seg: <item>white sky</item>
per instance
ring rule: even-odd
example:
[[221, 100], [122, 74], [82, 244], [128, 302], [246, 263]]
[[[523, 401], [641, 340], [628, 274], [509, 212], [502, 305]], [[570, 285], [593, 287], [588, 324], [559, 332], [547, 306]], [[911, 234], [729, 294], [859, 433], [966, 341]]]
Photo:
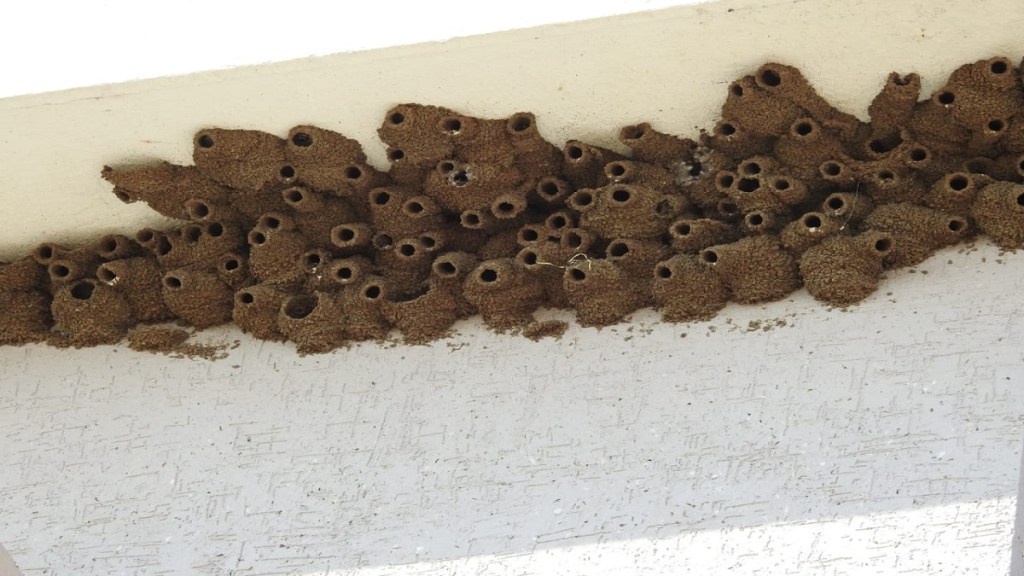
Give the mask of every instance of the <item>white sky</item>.
[[441, 40], [461, 36], [696, 3], [707, 0], [520, 0], [513, 3], [457, 0], [393, 1], [213, 0], [175, 0], [160, 3], [141, 0], [38, 0], [7, 3], [2, 13], [4, 24], [0, 36], [0, 97], [200, 71], [387, 46]]

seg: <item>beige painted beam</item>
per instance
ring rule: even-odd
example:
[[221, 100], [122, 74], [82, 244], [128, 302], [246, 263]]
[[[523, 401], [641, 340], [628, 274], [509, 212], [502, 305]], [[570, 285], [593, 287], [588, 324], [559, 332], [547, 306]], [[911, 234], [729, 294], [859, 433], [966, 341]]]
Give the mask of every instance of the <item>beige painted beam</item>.
[[2, 545], [0, 545], [0, 576], [21, 576], [21, 573], [13, 560]]
[[362, 141], [375, 165], [383, 166], [383, 150], [374, 131], [389, 107], [402, 100], [435, 103], [476, 115], [499, 116], [526, 109], [537, 113], [543, 134], [559, 144], [572, 136], [610, 146], [620, 125], [647, 120], [662, 130], [692, 134], [713, 124], [728, 81], [770, 59], [799, 65], [829, 100], [860, 117], [890, 70], [921, 72], [926, 92], [936, 88], [955, 65], [1001, 53], [1018, 61], [1024, 53], [1024, 4], [1017, 0], [980, 0], [958, 3], [929, 0], [725, 0], [715, 3], [410, 46], [0, 100], [0, 198], [5, 222], [0, 228], [0, 259], [19, 255], [44, 240], [83, 241], [111, 231], [131, 231], [143, 226], [168, 224], [142, 205], [124, 206], [97, 175], [104, 164], [156, 158], [189, 163], [191, 136], [200, 127], [214, 125], [263, 129], [283, 134], [294, 124], [309, 122], [341, 131]]

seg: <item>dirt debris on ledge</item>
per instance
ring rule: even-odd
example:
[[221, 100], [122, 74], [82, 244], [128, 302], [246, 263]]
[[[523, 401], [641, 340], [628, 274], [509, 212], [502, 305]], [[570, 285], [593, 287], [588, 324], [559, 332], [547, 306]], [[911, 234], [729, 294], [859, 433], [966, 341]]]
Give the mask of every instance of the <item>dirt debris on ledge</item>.
[[720, 120], [711, 131], [689, 138], [661, 133], [650, 122], [623, 127], [618, 137], [629, 154], [575, 139], [559, 148], [542, 137], [532, 113], [488, 120], [432, 105], [403, 103], [386, 112], [378, 134], [387, 147], [388, 171], [370, 166], [359, 142], [311, 125], [296, 126], [284, 137], [252, 130], [203, 128], [194, 137], [193, 166], [163, 162], [103, 168], [102, 174], [122, 202], [145, 202], [160, 214], [182, 221], [176, 228], [106, 236], [87, 246], [67, 247], [45, 242], [27, 256], [0, 266], [0, 346], [39, 342], [78, 347], [121, 342], [126, 336], [132, 349], [211, 357], [223, 351], [188, 343], [189, 331], [152, 325], [171, 321], [197, 329], [233, 322], [257, 339], [294, 341], [301, 353], [326, 352], [362, 340], [384, 341], [397, 329], [410, 345], [444, 338], [457, 321], [479, 313], [488, 327], [537, 339], [561, 336], [566, 324], [534, 320], [539, 308], [572, 309], [582, 325], [601, 326], [625, 321], [638, 308], [655, 307], [669, 323], [707, 320], [730, 302], [753, 303], [777, 300], [802, 287], [826, 305], [849, 307], [874, 293], [886, 270], [919, 264], [940, 248], [986, 236], [1006, 252], [1024, 247], [1024, 96], [1020, 67], [1000, 56], [959, 66], [938, 91], [922, 99], [918, 75], [891, 73], [869, 108], [867, 123], [827, 103], [795, 67], [770, 62], [728, 85]]

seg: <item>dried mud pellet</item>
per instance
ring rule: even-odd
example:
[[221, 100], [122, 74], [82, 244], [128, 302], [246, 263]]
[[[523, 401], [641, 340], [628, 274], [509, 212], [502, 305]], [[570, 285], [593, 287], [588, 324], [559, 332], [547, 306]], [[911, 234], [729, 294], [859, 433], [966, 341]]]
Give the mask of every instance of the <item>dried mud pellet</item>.
[[450, 295], [456, 306], [459, 318], [465, 318], [477, 313], [476, 307], [465, 298], [463, 290], [466, 277], [480, 264], [480, 259], [476, 254], [465, 252], [452, 251], [441, 254], [433, 261], [432, 268], [431, 285], [443, 290]]
[[777, 63], [768, 63], [761, 66], [754, 75], [756, 85], [773, 96], [783, 98], [793, 103], [809, 113], [812, 118], [839, 131], [843, 139], [848, 140], [854, 139], [861, 125], [854, 116], [841, 112], [831, 105], [827, 100], [820, 96], [799, 70], [793, 67]]
[[326, 273], [327, 277], [337, 284], [343, 286], [351, 285], [361, 281], [366, 277], [376, 272], [375, 264], [368, 258], [364, 256], [352, 256], [343, 258], [335, 258], [326, 266]]
[[177, 317], [200, 329], [225, 323], [231, 321], [234, 295], [234, 291], [218, 277], [215, 273], [196, 269], [183, 269], [169, 271], [162, 277], [162, 293], [168, 309]]
[[244, 286], [253, 284], [255, 280], [249, 270], [248, 259], [246, 256], [238, 252], [226, 252], [215, 259], [212, 266], [219, 278], [231, 288], [236, 290]]
[[953, 244], [969, 234], [971, 227], [969, 223], [964, 217], [949, 214], [929, 208], [908, 203], [881, 204], [866, 218], [864, 224], [868, 229], [889, 233], [893, 239], [893, 249], [887, 257], [887, 263], [894, 267], [910, 266], [922, 262], [936, 250], [942, 247]]
[[842, 189], [853, 189], [858, 183], [859, 176], [853, 168], [847, 163], [843, 161], [835, 159], [828, 159], [821, 163], [818, 168], [818, 174], [821, 179]]
[[[239, 219], [245, 227], [251, 226], [265, 213], [284, 213], [289, 212], [289, 206], [283, 201], [280, 191], [288, 186], [273, 186], [259, 191], [242, 191], [232, 195], [228, 205], [240, 215]], [[224, 219], [225, 223], [231, 219]]]
[[674, 173], [658, 165], [643, 162], [627, 160], [615, 160], [605, 165], [604, 170], [606, 178], [609, 182], [637, 184], [658, 189], [664, 192], [676, 191], [679, 187]]
[[0, 292], [30, 291], [43, 288], [48, 279], [46, 267], [30, 256], [26, 256], [9, 263], [0, 263]]
[[891, 168], [886, 165], [882, 165], [862, 172], [860, 176], [861, 191], [877, 204], [908, 202], [921, 202], [927, 194], [927, 189], [915, 175], [909, 171]]
[[443, 139], [450, 140], [454, 145], [454, 157], [466, 162], [481, 164], [511, 164], [515, 153], [507, 127], [508, 119], [481, 119], [461, 114], [451, 114], [441, 119], [437, 127]]
[[545, 306], [552, 308], [570, 308], [571, 306], [564, 290], [563, 275], [564, 266], [554, 262], [572, 262], [572, 256], [563, 259], [557, 258], [549, 260], [550, 256], [543, 254], [554, 252], [549, 247], [546, 251], [545, 247], [558, 246], [557, 242], [546, 241], [533, 244], [524, 248], [517, 253], [515, 259], [517, 263], [523, 267], [527, 274], [531, 275], [540, 286], [544, 294]]
[[604, 326], [620, 322], [636, 310], [648, 304], [649, 296], [637, 290], [637, 282], [612, 262], [605, 260], [591, 260], [587, 259], [567, 268], [563, 274], [564, 289], [568, 300], [576, 310], [576, 318], [581, 326]]
[[30, 253], [30, 257], [42, 266], [47, 266], [55, 260], [62, 257], [71, 250], [52, 242], [44, 242], [39, 245]]
[[778, 174], [774, 174], [769, 176], [765, 179], [768, 190], [784, 205], [788, 207], [795, 207], [807, 201], [810, 195], [810, 191], [807, 186], [803, 181], [784, 175]]
[[774, 97], [758, 85], [752, 76], [747, 76], [737, 80], [730, 84], [727, 97], [722, 106], [721, 112], [723, 120], [735, 129], [749, 134], [756, 138], [774, 137], [780, 135], [798, 118], [805, 113], [799, 106], [787, 99]]
[[994, 156], [998, 154], [999, 150], [998, 146], [1006, 132], [1009, 122], [1007, 118], [990, 118], [985, 120], [979, 125], [971, 127], [971, 134], [966, 149], [967, 154], [972, 155], [981, 155]]
[[278, 327], [278, 315], [283, 301], [292, 294], [274, 285], [256, 284], [240, 289], [235, 293], [232, 311], [232, 321], [244, 331], [262, 340], [279, 341], [286, 339]]
[[663, 233], [667, 225], [681, 214], [689, 205], [683, 197], [661, 193], [654, 189], [642, 186], [614, 184], [590, 192], [585, 190], [577, 191], [569, 200], [569, 207], [580, 212], [580, 225], [605, 237], [622, 237], [643, 238], [656, 237]]
[[506, 130], [509, 135], [511, 144], [514, 150], [515, 164], [521, 168], [524, 179], [530, 181], [536, 181], [546, 177], [556, 176], [560, 173], [562, 166], [562, 155], [561, 150], [543, 138], [538, 131], [535, 117], [532, 113], [522, 112], [513, 115], [506, 121]]
[[723, 199], [717, 203], [713, 211], [708, 211], [707, 215], [719, 218], [721, 220], [728, 223], [735, 223], [742, 219], [743, 214], [738, 205], [730, 199]]
[[824, 162], [842, 157], [844, 153], [842, 145], [834, 133], [824, 128], [812, 118], [799, 118], [790, 125], [788, 130], [782, 134], [775, 144], [774, 152], [779, 161], [787, 166], [789, 174], [809, 182], [819, 177], [818, 169]]
[[419, 165], [432, 165], [443, 159], [452, 157], [454, 150], [454, 144], [448, 140], [436, 138], [436, 126], [444, 117], [455, 113], [451, 110], [435, 106], [408, 103], [396, 106], [386, 113], [384, 121], [377, 132], [382, 141], [393, 148], [402, 149], [404, 160]]
[[388, 322], [401, 332], [404, 344], [424, 344], [447, 336], [455, 322], [463, 316], [458, 303], [458, 295], [452, 293], [451, 287], [447, 285], [432, 285], [423, 293], [410, 300], [394, 301], [383, 301], [381, 310]]
[[353, 222], [349, 223], [339, 224], [332, 228], [330, 235], [332, 245], [336, 247], [342, 255], [350, 255], [364, 252], [371, 248], [374, 231], [373, 227], [366, 223]]
[[645, 306], [653, 303], [650, 294], [650, 273], [656, 263], [668, 257], [671, 249], [659, 239], [646, 239], [622, 238], [613, 240], [608, 244], [605, 250], [605, 260], [613, 264], [624, 273], [627, 280], [633, 284], [637, 297], [643, 301]]
[[189, 354], [186, 343], [191, 335], [188, 330], [179, 328], [159, 326], [140, 326], [127, 331], [127, 344], [132, 350], [139, 351], [168, 353]]
[[972, 207], [972, 213], [979, 228], [1003, 249], [1015, 249], [1024, 247], [1024, 185], [1007, 182], [995, 182], [984, 187], [979, 193]]
[[835, 192], [825, 198], [820, 209], [829, 219], [839, 222], [841, 226], [856, 226], [866, 218], [875, 208], [874, 202], [865, 195], [853, 192]]
[[134, 237], [138, 244], [151, 255], [156, 256], [162, 256], [167, 254], [171, 248], [167, 233], [150, 228], [143, 228], [135, 233]]
[[134, 239], [122, 234], [109, 234], [102, 237], [94, 244], [93, 248], [99, 258], [104, 261], [108, 261], [131, 257], [142, 256], [146, 252]]
[[909, 131], [902, 127], [889, 133], [878, 133], [874, 134], [864, 142], [860, 155], [871, 161], [894, 160], [898, 162], [902, 162], [903, 155], [914, 146], [913, 138]]
[[659, 239], [618, 238], [609, 242], [605, 250], [605, 260], [615, 265], [629, 277], [646, 282], [654, 265], [670, 255], [670, 248]]
[[97, 269], [96, 276], [99, 281], [122, 294], [128, 303], [134, 318], [141, 322], [154, 322], [168, 320], [174, 316], [164, 303], [162, 283], [163, 274], [157, 261], [151, 257], [134, 257], [102, 263]]
[[578, 222], [576, 217], [570, 210], [559, 210], [549, 214], [544, 221], [544, 226], [556, 234], [560, 236], [563, 230], [567, 228], [573, 228], [577, 226]]
[[[720, 179], [724, 178], [727, 181], [729, 177], [736, 178], [733, 173], [730, 177], [730, 172], [723, 170], [715, 173], [714, 176], [703, 177], [683, 187], [683, 191], [687, 198], [702, 211], [714, 211], [718, 203], [727, 198], [720, 185]], [[723, 188], [727, 189], [731, 181]]]
[[540, 305], [543, 300], [543, 291], [540, 285], [514, 260], [510, 258], [483, 260], [464, 280], [464, 294], [467, 301], [478, 309], [485, 324], [495, 330], [506, 330], [525, 326], [533, 320], [533, 313]]
[[518, 241], [518, 230], [513, 227], [509, 227], [494, 233], [481, 245], [477, 252], [481, 259], [485, 260], [513, 258], [519, 250]]
[[91, 276], [95, 272], [95, 267], [88, 267], [81, 265], [77, 261], [63, 258], [59, 258], [50, 263], [47, 268], [51, 286], [58, 286], [72, 282]]
[[679, 254], [655, 265], [653, 270], [652, 295], [659, 306], [664, 320], [672, 322], [683, 322], [708, 320], [725, 307], [730, 295], [728, 288], [718, 275], [712, 269], [701, 262], [698, 256], [691, 254]]
[[344, 288], [337, 296], [344, 313], [344, 322], [343, 327], [345, 339], [349, 341], [382, 340], [386, 338], [391, 329], [391, 325], [383, 311], [384, 302], [391, 296], [390, 289], [390, 284], [387, 279], [371, 275], [363, 279], [360, 283]]
[[51, 296], [47, 293], [36, 289], [20, 290], [7, 290], [0, 286], [0, 345], [19, 345], [27, 343], [45, 341], [53, 323], [51, 311]]
[[[746, 176], [741, 178], [735, 178], [732, 185], [725, 193], [727, 197], [738, 209], [743, 214], [758, 211], [770, 213], [783, 213], [788, 211], [788, 205], [781, 200], [773, 189], [768, 186], [768, 179], [758, 176]], [[791, 187], [788, 180], [784, 180], [783, 188], [787, 189]]]
[[972, 208], [978, 192], [978, 187], [975, 182], [975, 177], [969, 172], [953, 172], [936, 181], [931, 187], [924, 199], [924, 205], [949, 214], [954, 214], [966, 217], [972, 217]]
[[846, 306], [859, 302], [875, 291], [883, 270], [883, 259], [893, 250], [893, 237], [886, 232], [869, 232], [859, 236], [833, 236], [810, 248], [801, 256], [800, 271], [805, 286], [810, 294], [817, 299], [835, 306]]
[[[334, 280], [327, 274], [333, 256], [329, 250], [317, 247], [306, 251], [300, 257], [298, 264], [303, 270], [303, 291], [310, 292], [318, 290], [330, 290], [336, 287]], [[237, 289], [238, 285], [231, 285]]]
[[733, 300], [743, 303], [753, 303], [777, 300], [794, 291], [801, 286], [797, 262], [789, 252], [782, 247], [777, 238], [771, 235], [759, 235], [741, 239], [733, 243], [713, 246], [702, 250], [699, 257], [702, 263], [712, 268], [730, 290]]
[[513, 192], [500, 195], [490, 204], [490, 212], [497, 220], [510, 220], [523, 216], [528, 207], [526, 195], [522, 193]]
[[776, 233], [780, 230], [782, 219], [778, 217], [774, 212], [767, 211], [755, 210], [745, 214], [741, 225], [741, 229], [745, 235], [750, 235]]
[[504, 225], [503, 223], [494, 216], [489, 210], [475, 209], [470, 209], [462, 212], [459, 217], [460, 225], [464, 228], [472, 230], [491, 232]]
[[326, 247], [331, 245], [332, 230], [338, 223], [354, 221], [356, 213], [349, 202], [341, 198], [324, 196], [302, 187], [291, 187], [282, 193], [283, 200], [295, 210], [294, 218], [296, 227], [309, 241], [313, 245]]
[[668, 229], [672, 249], [678, 253], [696, 254], [705, 248], [718, 244], [725, 244], [740, 239], [741, 231], [734, 225], [714, 219], [703, 218], [701, 219], [682, 219], [673, 222]]
[[732, 121], [722, 119], [715, 126], [712, 132], [705, 141], [708, 147], [732, 158], [741, 158], [766, 153], [772, 150], [773, 142], [773, 137], [754, 133]]
[[345, 333], [345, 315], [342, 305], [334, 294], [323, 292], [315, 292], [311, 294], [294, 294], [287, 297], [281, 302], [278, 312], [278, 327], [282, 334], [295, 343], [299, 352], [303, 354], [314, 353], [325, 353], [343, 346], [348, 340]]
[[56, 330], [67, 337], [69, 343], [74, 346], [90, 346], [116, 343], [122, 339], [130, 327], [136, 323], [137, 319], [133, 317], [130, 305], [123, 295], [95, 279], [85, 279], [64, 285], [54, 293], [51, 309]]
[[[980, 171], [983, 173], [997, 180], [1001, 180], [1013, 182], [1020, 182], [1024, 181], [1024, 153], [1013, 153], [1001, 155], [994, 159], [984, 159], [989, 161], [990, 165], [990, 169]], [[1024, 143], [1023, 141], [1019, 149], [1024, 150]]]
[[301, 255], [310, 247], [306, 237], [296, 231], [286, 230], [272, 230], [262, 227], [256, 227], [248, 235], [250, 269], [255, 279], [260, 282], [294, 283], [302, 280], [303, 270], [299, 263]]
[[949, 105], [952, 116], [961, 126], [970, 127], [981, 126], [992, 118], [1009, 118], [1020, 110], [1022, 103], [1020, 91], [1020, 78], [1010, 61], [1003, 57], [989, 59], [962, 65], [951, 73], [943, 90], [955, 97]]
[[286, 139], [285, 152], [285, 159], [296, 166], [341, 164], [357, 162], [361, 163], [366, 161], [366, 156], [359, 142], [340, 133], [310, 125], [300, 125], [294, 127], [290, 130]]
[[164, 162], [150, 165], [115, 168], [105, 166], [100, 175], [114, 186], [114, 193], [122, 202], [129, 203], [143, 201], [160, 214], [173, 218], [185, 218], [184, 204], [189, 199], [201, 199], [213, 202], [222, 202], [227, 200], [230, 192], [228, 188], [204, 175], [196, 166], [182, 166]]
[[184, 206], [185, 217], [195, 222], [228, 222], [237, 223], [243, 226], [249, 225], [249, 219], [244, 216], [227, 202], [217, 202], [201, 199], [192, 198], [185, 201]]
[[563, 148], [563, 172], [566, 178], [575, 188], [591, 188], [601, 186], [607, 183], [607, 178], [604, 172], [604, 167], [607, 163], [617, 160], [625, 160], [624, 156], [608, 149], [593, 145], [577, 140], [569, 140]]
[[569, 182], [553, 176], [548, 176], [540, 179], [537, 183], [535, 187], [533, 196], [540, 202], [549, 206], [560, 206], [576, 190]]
[[834, 219], [821, 212], [808, 212], [785, 226], [780, 233], [779, 238], [781, 245], [795, 254], [800, 254], [827, 237], [838, 234], [844, 231], [844, 223], [840, 220]]
[[245, 244], [245, 235], [236, 225], [217, 222], [189, 223], [175, 233], [166, 236], [169, 246], [169, 250], [163, 250], [156, 255], [164, 270], [193, 265], [208, 265], [224, 253], [242, 249]]
[[940, 89], [927, 100], [917, 104], [913, 115], [910, 119], [907, 126], [915, 135], [919, 143], [928, 147], [932, 152], [947, 155], [958, 155], [966, 146], [970, 138], [970, 131], [955, 122], [950, 108], [956, 97], [954, 93], [948, 90]]
[[422, 244], [418, 238], [406, 238], [398, 240], [393, 249], [379, 253], [376, 262], [388, 284], [389, 289], [395, 294], [405, 296], [419, 291], [430, 272], [433, 258], [430, 252]]
[[319, 192], [343, 198], [352, 201], [357, 211], [361, 208], [368, 192], [375, 188], [391, 185], [392, 181], [388, 173], [379, 171], [369, 164], [363, 163], [343, 163], [323, 166], [301, 168], [301, 181], [308, 186]]
[[427, 172], [431, 170], [433, 166], [416, 165], [413, 160], [409, 159], [401, 148], [393, 147], [388, 147], [386, 151], [386, 156], [390, 164], [390, 168], [387, 174], [389, 180], [395, 185], [406, 187], [413, 187], [418, 186], [422, 183]]
[[519, 246], [524, 247], [537, 242], [543, 242], [551, 240], [557, 241], [558, 234], [543, 224], [527, 224], [517, 230], [517, 242]]
[[193, 163], [206, 176], [217, 182], [235, 189], [260, 190], [269, 184], [289, 180], [295, 176], [295, 168], [286, 161], [285, 142], [282, 138], [262, 131], [212, 128], [199, 130], [194, 137]]
[[640, 161], [665, 167], [681, 162], [692, 160], [698, 144], [690, 139], [673, 136], [653, 129], [650, 123], [645, 122], [640, 124], [624, 126], [619, 130], [618, 140], [631, 149], [633, 157]]
[[920, 75], [913, 73], [902, 75], [896, 72], [890, 73], [882, 90], [873, 100], [868, 108], [873, 134], [885, 134], [890, 133], [905, 125], [912, 115], [920, 95], [921, 83]]

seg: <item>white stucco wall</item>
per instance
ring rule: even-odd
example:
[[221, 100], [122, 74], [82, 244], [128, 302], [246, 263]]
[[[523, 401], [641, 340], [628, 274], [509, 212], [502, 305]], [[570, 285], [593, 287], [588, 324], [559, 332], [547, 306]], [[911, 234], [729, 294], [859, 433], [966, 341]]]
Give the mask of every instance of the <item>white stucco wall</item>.
[[[1005, 287], [1024, 283], [1024, 261], [982, 247], [975, 253], [946, 253], [913, 272], [893, 273], [880, 294], [853, 311], [824, 310], [802, 294], [766, 307], [732, 306], [715, 322], [681, 326], [661, 324], [645, 313], [630, 327], [570, 330], [561, 340], [536, 343], [461, 325], [459, 336], [422, 348], [362, 346], [327, 356], [299, 358], [285, 345], [243, 343], [220, 362], [165, 359], [112, 348], [63, 352], [36, 346], [0, 350], [4, 466], [0, 470], [0, 537], [27, 574], [445, 574], [455, 567], [463, 573], [627, 573], [678, 574], [680, 565], [720, 574], [727, 565], [748, 573], [801, 574], [893, 573], [987, 575], [1005, 573], [1009, 565], [1024, 411], [1024, 315]], [[215, 332], [209, 339], [230, 344], [241, 335]], [[752, 330], [751, 320], [774, 328]]]
[[[205, 574], [266, 575], [739, 573], [744, 574], [1003, 574], [1009, 570], [1019, 479], [1024, 398], [1024, 317], [1016, 289], [1024, 282], [1024, 254], [1003, 254], [983, 243], [972, 250], [950, 249], [915, 269], [891, 273], [876, 296], [848, 311], [823, 309], [802, 292], [769, 306], [730, 306], [714, 322], [670, 326], [643, 312], [633, 324], [600, 330], [573, 328], [559, 340], [535, 343], [462, 324], [456, 337], [424, 347], [359, 346], [324, 356], [298, 358], [289, 346], [255, 343], [232, 331], [211, 331], [207, 340], [236, 346], [219, 362], [172, 359], [110, 347], [63, 351], [38, 346], [0, 349], [0, 539], [26, 574]], [[85, 238], [116, 225], [127, 231], [152, 221], [144, 209], [119, 205], [96, 175], [100, 165], [133, 153], [186, 161], [191, 132], [213, 122], [281, 131], [302, 121], [315, 121], [358, 137], [379, 157], [371, 132], [391, 100], [438, 102], [481, 115], [533, 109], [553, 141], [574, 135], [607, 142], [618, 126], [644, 118], [679, 132], [710, 124], [727, 81], [770, 57], [799, 64], [826, 94], [860, 115], [890, 69], [919, 70], [933, 86], [957, 63], [1001, 52], [1019, 61], [1024, 10], [1015, 0], [985, 0], [961, 7], [878, 0], [853, 2], [725, 2], [649, 15], [441, 44], [0, 101], [0, 125], [4, 125], [0, 201], [19, 208], [14, 224], [0, 229], [0, 246], [14, 253], [46, 237]], [[455, 87], [431, 80], [428, 66], [455, 66], [473, 81]], [[875, 24], [883, 7], [908, 24], [883, 37]], [[499, 90], [511, 70], [529, 90]], [[625, 46], [653, 55], [638, 70]], [[830, 25], [805, 28], [809, 17]]]

